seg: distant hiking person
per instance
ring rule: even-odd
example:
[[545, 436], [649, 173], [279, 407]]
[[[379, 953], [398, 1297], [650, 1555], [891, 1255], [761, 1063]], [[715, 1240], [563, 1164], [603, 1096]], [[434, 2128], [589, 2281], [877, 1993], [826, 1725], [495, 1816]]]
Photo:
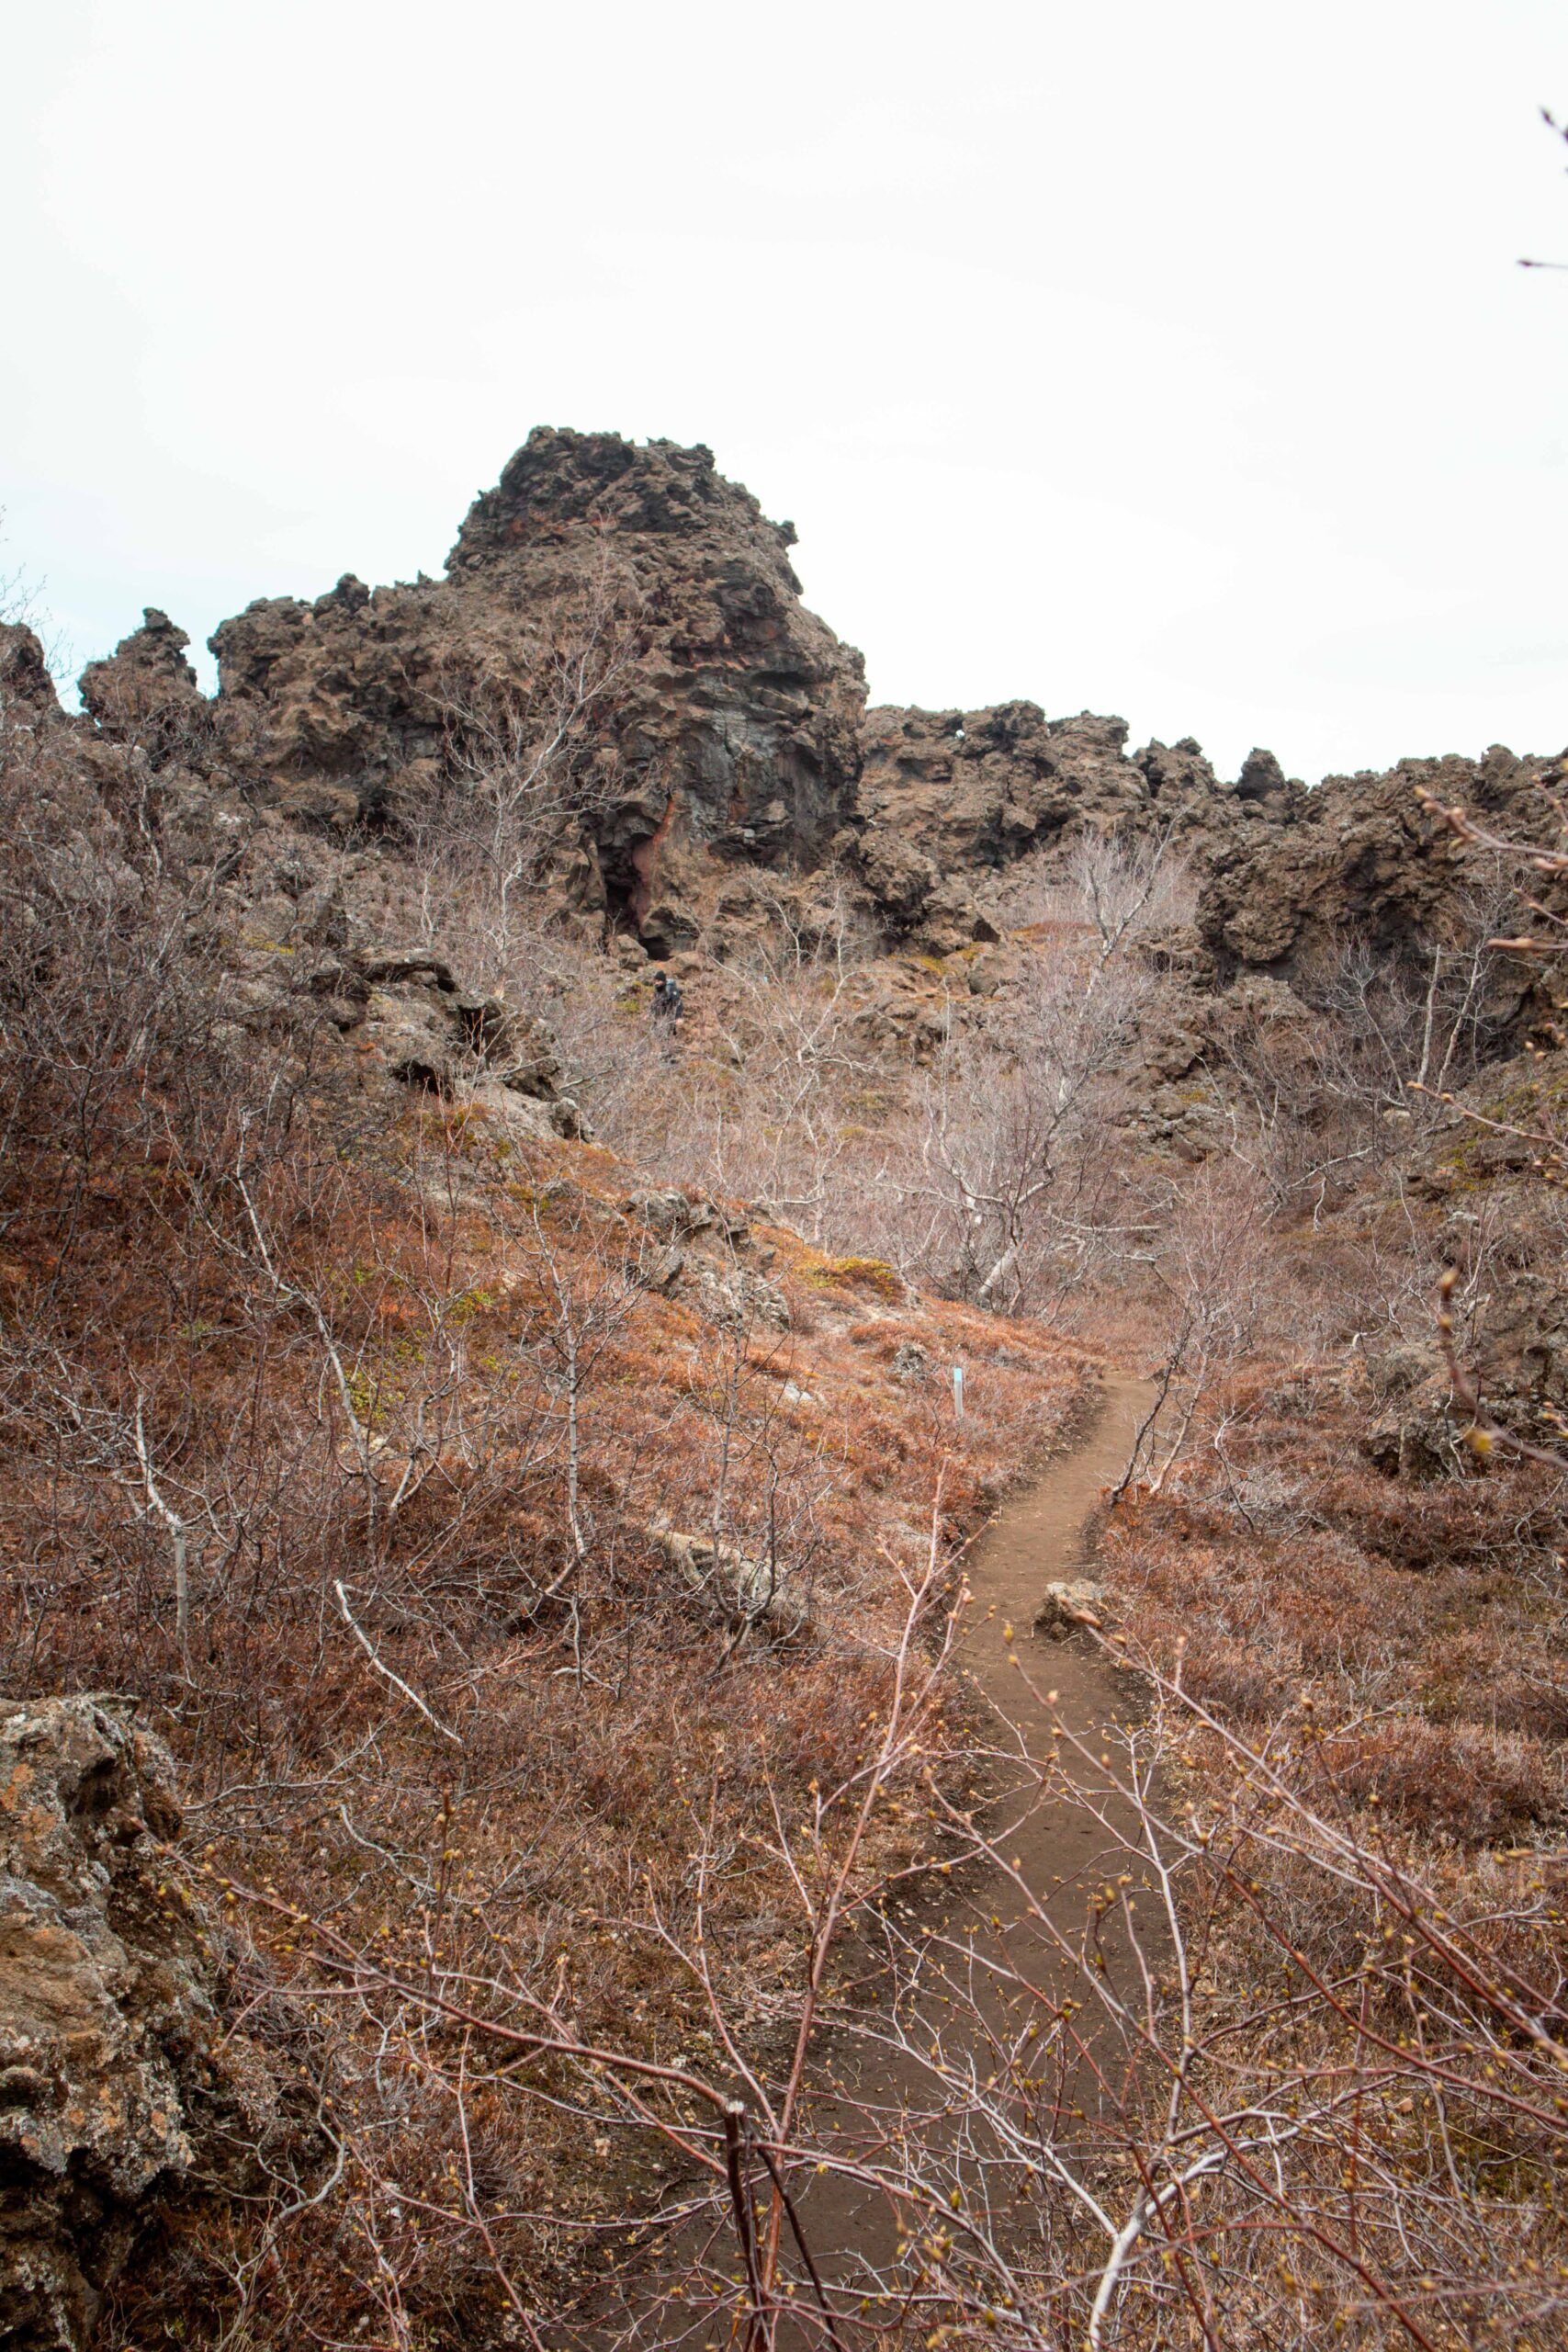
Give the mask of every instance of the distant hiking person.
[[680, 1026], [683, 1014], [683, 1000], [679, 985], [661, 971], [656, 979], [651, 1008], [655, 1035], [660, 1040], [661, 1057], [667, 1061], [673, 1061], [676, 1056]]

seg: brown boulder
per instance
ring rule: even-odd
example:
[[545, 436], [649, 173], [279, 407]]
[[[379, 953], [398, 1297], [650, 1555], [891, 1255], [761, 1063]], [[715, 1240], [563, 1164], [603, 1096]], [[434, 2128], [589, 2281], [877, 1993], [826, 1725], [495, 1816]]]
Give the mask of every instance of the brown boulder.
[[136, 2243], [194, 2178], [253, 2191], [260, 2186], [260, 2161], [245, 2158], [278, 2128], [276, 2087], [253, 2043], [223, 2031], [213, 1996], [213, 1968], [204, 1935], [179, 1891], [166, 1849], [180, 1826], [168, 1751], [135, 1725], [133, 1702], [81, 1697], [20, 1703], [0, 1710], [0, 2143], [7, 2189], [0, 2213], [0, 2340], [25, 2352], [51, 2352], [85, 2344], [103, 2299]]
[[83, 704], [103, 736], [113, 741], [135, 741], [155, 755], [187, 751], [208, 729], [211, 709], [184, 653], [190, 639], [158, 608], [145, 608], [142, 627], [121, 641], [112, 656], [87, 664], [80, 682]]

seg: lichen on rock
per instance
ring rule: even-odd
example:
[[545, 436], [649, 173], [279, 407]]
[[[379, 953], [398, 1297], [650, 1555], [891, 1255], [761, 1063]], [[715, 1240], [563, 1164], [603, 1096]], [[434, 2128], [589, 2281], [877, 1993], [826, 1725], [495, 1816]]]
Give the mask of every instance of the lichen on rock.
[[0, 2340], [25, 2352], [77, 2352], [134, 2244], [168, 2211], [171, 2201], [204, 2184], [254, 2189], [243, 2150], [264, 2143], [276, 2120], [276, 2092], [266, 2063], [252, 2041], [223, 2033], [213, 1996], [214, 1962], [166, 1852], [180, 1826], [169, 1751], [136, 1725], [134, 1702], [87, 1696], [0, 1706], [0, 2161], [6, 2190], [0, 2211]]

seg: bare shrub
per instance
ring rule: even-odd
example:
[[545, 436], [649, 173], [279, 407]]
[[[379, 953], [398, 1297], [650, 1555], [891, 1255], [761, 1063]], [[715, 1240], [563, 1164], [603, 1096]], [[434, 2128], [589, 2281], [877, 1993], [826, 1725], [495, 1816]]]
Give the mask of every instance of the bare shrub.
[[1149, 994], [1148, 976], [1126, 965], [1059, 954], [1042, 960], [1015, 1008], [1005, 1036], [988, 1031], [954, 1035], [917, 1096], [922, 1175], [911, 1189], [931, 1216], [924, 1262], [940, 1272], [941, 1285], [980, 1305], [1033, 1306], [1049, 1295], [1054, 1268], [1071, 1263], [1093, 1228], [1096, 1146], [1123, 1103], [1122, 1069], [1137, 1009]]
[[[931, 1570], [909, 1580], [907, 1623], [887, 1650], [873, 1756], [848, 1781], [822, 1773], [808, 1818], [762, 1842], [786, 1872], [804, 1962], [796, 1991], [757, 2012], [715, 1932], [715, 1906], [734, 1857], [716, 1815], [722, 1768], [694, 1787], [687, 1905], [655, 1900], [597, 1912], [612, 1939], [638, 1935], [676, 1960], [693, 1995], [679, 2049], [654, 2053], [587, 2026], [581, 1985], [563, 1972], [491, 1980], [445, 1937], [439, 1952], [366, 1945], [255, 1889], [246, 1900], [301, 1956], [296, 2001], [329, 1998], [445, 2104], [466, 2144], [500, 2102], [573, 2114], [614, 2183], [635, 2149], [669, 2182], [659, 2209], [660, 2245], [579, 2308], [581, 2324], [635, 2345], [719, 2324], [759, 2347], [785, 2342], [1162, 2346], [1179, 2338], [1308, 2347], [1343, 2322], [1371, 2344], [1549, 2343], [1568, 2303], [1552, 2180], [1562, 2153], [1563, 2034], [1551, 1865], [1537, 1858], [1463, 1895], [1409, 1848], [1346, 1818], [1331, 1794], [1345, 1728], [1301, 1710], [1261, 1743], [1240, 1735], [1151, 1658], [1152, 1709], [1139, 1729], [1087, 1742], [1062, 1723], [1035, 1801], [1069, 1803], [1099, 1840], [1084, 1909], [1021, 1879], [1000, 1831], [919, 1767], [939, 1714], [952, 1610], [926, 1663], [915, 1636], [942, 1589]], [[877, 1824], [910, 1825], [927, 1869], [976, 1871], [1018, 1923], [920, 1914], [873, 1866]], [[458, 2167], [413, 2210], [483, 2245], [522, 2324], [536, 2330], [545, 2312], [497, 2251], [499, 2184]], [[853, 2249], [820, 2236], [815, 2195], [827, 2173], [834, 2211], [857, 2216]], [[590, 2239], [607, 2227], [604, 2189], [582, 2215]]]
[[[312, 1069], [310, 1006], [280, 993], [264, 1032], [228, 1023], [222, 925], [126, 746], [103, 771], [33, 732], [7, 755], [15, 824], [0, 854], [15, 923], [5, 937], [0, 1113], [8, 1124], [0, 1334], [0, 1432], [6, 1443], [0, 1665], [8, 1690], [133, 1690], [182, 1758], [195, 1845], [212, 1871], [276, 1894], [269, 1933], [242, 1931], [211, 1879], [196, 1877], [224, 1996], [315, 2090], [325, 2166], [228, 2211], [197, 2202], [175, 2216], [158, 2264], [125, 2282], [114, 2329], [146, 2341], [200, 2308], [249, 2341], [457, 2342], [573, 2301], [583, 2239], [607, 2212], [647, 2211], [647, 2183], [604, 2173], [574, 2107], [519, 2102], [483, 2032], [421, 2005], [450, 1968], [496, 1989], [497, 2016], [542, 2000], [655, 2070], [711, 2025], [681, 1956], [698, 1929], [722, 1952], [727, 1992], [762, 2032], [785, 1967], [793, 1856], [824, 1785], [860, 1789], [921, 1542], [912, 1529], [948, 1456], [944, 1527], [972, 1526], [1005, 1467], [1067, 1410], [1079, 1374], [1016, 1334], [1016, 1361], [991, 1370], [961, 1431], [937, 1396], [910, 1406], [841, 1335], [853, 1298], [807, 1344], [746, 1311], [745, 1265], [718, 1249], [688, 1276], [626, 1205], [627, 1172], [602, 1152], [525, 1142], [480, 1111], [359, 1093], [353, 1068]], [[373, 2000], [348, 2003], [306, 1973], [297, 1914], [324, 1922], [377, 1972]], [[821, 1257], [780, 1231], [776, 1281], [837, 1298]], [[952, 1331], [910, 1308], [933, 1352], [970, 1342], [959, 1309]]]
[[1168, 831], [1130, 834], [1085, 828], [1064, 856], [1059, 849], [1038, 850], [1014, 866], [995, 899], [998, 911], [1010, 925], [1080, 925], [1091, 933], [1100, 956], [1104, 960], [1132, 949], [1146, 939], [1190, 922], [1196, 909], [1196, 888], [1189, 863], [1179, 853]]
[[708, 1005], [678, 1069], [653, 1081], [640, 1067], [634, 1096], [624, 1091], [612, 1115], [615, 1133], [642, 1162], [728, 1195], [763, 1202], [813, 1242], [841, 1247], [854, 1237], [860, 1206], [875, 1190], [887, 1148], [878, 1130], [900, 1099], [902, 1073], [868, 1042], [862, 1024], [861, 982], [873, 944], [840, 885], [813, 895], [807, 911], [793, 895], [759, 887], [752, 894], [752, 926], [706, 990]]
[[653, 796], [661, 810], [668, 790], [658, 778], [627, 775], [612, 724], [646, 639], [641, 591], [634, 575], [605, 549], [582, 582], [529, 616], [523, 650], [510, 642], [503, 666], [485, 662], [483, 645], [456, 660], [428, 695], [441, 723], [442, 751], [436, 772], [400, 815], [412, 857], [423, 932], [449, 943], [477, 983], [527, 999], [526, 965], [539, 928], [539, 893], [548, 876], [570, 886], [573, 860], [592, 867], [596, 821], [632, 793]]

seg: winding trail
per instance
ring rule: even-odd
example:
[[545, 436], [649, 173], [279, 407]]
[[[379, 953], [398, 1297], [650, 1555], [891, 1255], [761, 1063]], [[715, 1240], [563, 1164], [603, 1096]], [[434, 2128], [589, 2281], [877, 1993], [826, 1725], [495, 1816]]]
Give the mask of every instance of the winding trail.
[[[1086, 1542], [1089, 1522], [1122, 1472], [1155, 1392], [1146, 1382], [1114, 1375], [1105, 1383], [1100, 1411], [1079, 1447], [1050, 1464], [1035, 1485], [999, 1511], [971, 1554], [967, 1570], [974, 1601], [961, 1660], [964, 1668], [1016, 1741], [1021, 1757], [1042, 1763], [1053, 1747], [1055, 1722], [1086, 1741], [1128, 1702], [1126, 1688], [1095, 1649], [1043, 1638], [1032, 1629], [1047, 1584], [1084, 1574], [1089, 1566]], [[1049, 1905], [1055, 1887], [1074, 1897], [1104, 1843], [1104, 1832], [1082, 1808], [1066, 1798], [1034, 1804], [1009, 1834], [1008, 1848], [1027, 1883]], [[988, 1825], [994, 1833], [1017, 1807], [1017, 1789], [1004, 1789], [994, 1802]], [[998, 1889], [982, 1884], [975, 1901], [992, 1904]], [[1069, 1781], [1077, 1778], [1069, 1751], [1061, 1759]], [[1056, 1695], [1054, 1709], [1037, 1692], [1048, 1690]]]
[[[1092, 1768], [1055, 1738], [1058, 1726], [1098, 1749], [1094, 1735], [1128, 1704], [1126, 1686], [1089, 1644], [1054, 1641], [1032, 1631], [1047, 1584], [1086, 1573], [1089, 1521], [1124, 1467], [1154, 1393], [1147, 1383], [1114, 1374], [1105, 1381], [1100, 1410], [1083, 1440], [996, 1515], [966, 1563], [972, 1602], [959, 1663], [992, 1714], [998, 1765], [982, 1823], [1055, 1927], [1069, 1937], [1080, 1928], [1094, 1888], [1127, 1865], [1099, 1819], [1071, 1794]], [[981, 2081], [1036, 2007], [1016, 1980], [1058, 1994], [1067, 1989], [1070, 1969], [1037, 1919], [1019, 1917], [1017, 1891], [999, 1869], [979, 1863], [955, 1873], [942, 1925], [944, 1957], [926, 1980], [910, 2019], [923, 2041], [940, 2037], [945, 2077], [971, 2069]], [[847, 2147], [867, 2144], [867, 2119], [933, 2108], [932, 2076], [906, 2052], [871, 2042], [836, 2053], [833, 2117]], [[808, 2197], [811, 2241], [825, 2270], [845, 2287], [885, 2267], [895, 2251], [888, 2209], [836, 2175], [825, 2176]], [[1132, 1960], [1124, 1939], [1111, 1931], [1103, 1949], [1112, 1981]], [[1099, 1799], [1115, 1826], [1134, 1830], [1130, 1809]], [[1039, 1768], [1056, 1754], [1054, 1792], [1042, 1792]]]
[[[1038, 1992], [1057, 1999], [1077, 1980], [1050, 1929], [1073, 1939], [1098, 1884], [1127, 1865], [1075, 1788], [1088, 1791], [1100, 1728], [1127, 1708], [1128, 1690], [1088, 1642], [1055, 1642], [1032, 1631], [1047, 1583], [1073, 1578], [1089, 1566], [1089, 1523], [1123, 1469], [1153, 1393], [1147, 1383], [1110, 1375], [1086, 1435], [998, 1514], [974, 1546], [965, 1564], [972, 1599], [958, 1661], [991, 1718], [981, 1825], [1046, 1914], [1048, 1927], [1021, 1908], [1014, 1884], [994, 1862], [975, 1860], [930, 1875], [923, 1894], [898, 1905], [905, 1958], [921, 1955], [913, 1985], [880, 2007], [873, 1994], [861, 2030], [836, 2030], [817, 2052], [804, 2124], [818, 2144], [874, 2164], [886, 2177], [934, 2151], [983, 2197], [987, 2155], [996, 2146], [984, 2115], [983, 2084], [1039, 2014]], [[843, 2301], [865, 2315], [881, 2309], [897, 2264], [897, 2233], [888, 2199], [827, 2167], [807, 2185], [798, 2210], [819, 2274]], [[667, 2284], [692, 2257], [725, 2246], [727, 2223], [678, 2233], [664, 2246]], [[781, 2352], [822, 2352], [817, 2330], [783, 2312], [775, 2335]], [[859, 1944], [865, 1984], [887, 1981], [889, 1953], [868, 1938]], [[1112, 1932], [1100, 1947], [1113, 1985], [1131, 1955]], [[1066, 2095], [1089, 2108], [1095, 2097], [1080, 2060]], [[707, 2337], [677, 2331], [638, 2340], [696, 2345]], [[1133, 1829], [1132, 1818], [1096, 1795], [1113, 1828]], [[1063, 1728], [1089, 1747], [1088, 1761], [1056, 1736]], [[590, 2342], [626, 2341], [614, 2331], [596, 2329]], [[1019, 2217], [1016, 2211], [997, 2217], [1004, 2236]], [[649, 2296], [650, 2308], [671, 2316], [661, 2298]]]

